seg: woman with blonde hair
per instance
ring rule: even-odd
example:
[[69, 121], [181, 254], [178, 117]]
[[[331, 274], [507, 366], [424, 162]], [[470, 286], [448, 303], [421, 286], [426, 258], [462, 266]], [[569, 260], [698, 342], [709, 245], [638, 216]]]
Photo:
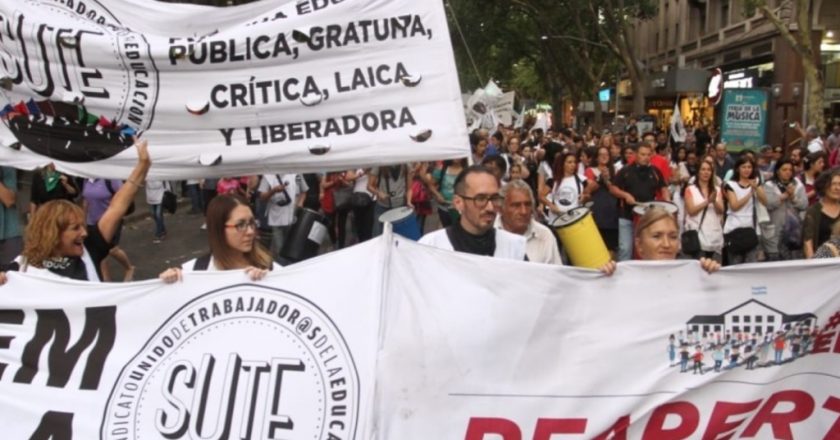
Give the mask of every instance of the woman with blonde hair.
[[207, 209], [207, 233], [210, 252], [198, 258], [186, 262], [179, 268], [170, 268], [160, 274], [160, 278], [169, 284], [182, 279], [182, 272], [205, 271], [243, 270], [255, 281], [261, 279], [271, 270], [279, 266], [274, 263], [270, 254], [257, 239], [257, 223], [249, 204], [240, 196], [232, 194], [214, 196]]
[[[146, 140], [136, 143], [138, 162], [123, 186], [114, 195], [110, 204], [95, 225], [87, 228], [85, 213], [79, 206], [66, 200], [54, 200], [41, 205], [32, 216], [24, 235], [24, 248], [21, 255], [9, 269], [86, 281], [101, 281], [101, 263], [113, 246], [112, 241], [129, 207], [146, 176], [151, 165]], [[5, 281], [5, 275], [0, 272], [0, 285]]]
[[[642, 260], [676, 260], [680, 249], [680, 240], [678, 224], [672, 213], [660, 207], [651, 207], [640, 218], [636, 227], [635, 238], [635, 246]], [[708, 273], [712, 273], [720, 269], [720, 264], [712, 259], [703, 257], [699, 259], [701, 267]]]

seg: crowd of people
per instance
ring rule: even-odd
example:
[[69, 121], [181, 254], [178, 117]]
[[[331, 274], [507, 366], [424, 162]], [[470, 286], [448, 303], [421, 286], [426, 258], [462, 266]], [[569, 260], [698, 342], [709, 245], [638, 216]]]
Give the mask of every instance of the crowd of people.
[[[840, 122], [825, 139], [811, 127], [803, 131], [806, 143], [788, 148], [766, 146], [759, 151], [730, 151], [712, 130], [690, 129], [685, 143], [674, 143], [667, 132], [639, 133], [632, 119], [625, 129], [598, 133], [590, 128], [580, 134], [569, 128], [527, 130], [500, 126], [494, 131], [479, 129], [470, 134], [471, 158], [385, 166], [317, 174], [274, 174], [185, 181], [182, 186], [191, 204], [191, 213], [204, 213], [210, 251], [206, 256], [160, 274], [167, 281], [180, 279], [182, 271], [247, 269], [255, 280], [284, 262], [281, 251], [302, 208], [322, 213], [334, 250], [382, 234], [381, 215], [396, 208], [409, 208], [417, 219], [423, 243], [452, 250], [553, 264], [569, 264], [566, 253], [553, 230], [569, 212], [585, 206], [591, 211], [599, 233], [614, 260], [695, 258], [710, 272], [725, 264], [840, 256]], [[17, 170], [1, 168], [0, 264], [7, 270], [40, 270], [76, 279], [111, 281], [104, 259], [111, 257], [124, 267], [127, 281], [132, 279], [134, 266], [119, 241], [123, 217], [132, 210], [135, 193], [144, 187], [154, 223], [153, 242], [165, 240], [164, 210], [172, 184], [145, 178], [151, 163], [145, 142], [137, 142], [138, 164], [127, 180], [75, 179], [47, 166], [34, 174], [25, 232], [16, 206]], [[616, 267], [612, 261], [601, 269], [610, 274]], [[667, 202], [664, 208], [651, 208], [654, 201]]]

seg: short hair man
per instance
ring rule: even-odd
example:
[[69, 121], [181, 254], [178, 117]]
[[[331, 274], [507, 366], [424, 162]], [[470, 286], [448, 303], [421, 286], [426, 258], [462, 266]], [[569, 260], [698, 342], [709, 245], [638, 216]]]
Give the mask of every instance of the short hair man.
[[500, 215], [496, 220], [495, 228], [526, 237], [526, 253], [529, 261], [550, 264], [562, 264], [562, 261], [555, 236], [550, 229], [534, 220], [533, 215], [535, 202], [532, 190], [528, 184], [522, 180], [518, 179], [509, 182], [501, 191], [503, 199]]
[[614, 180], [614, 184], [610, 188], [610, 193], [624, 203], [620, 214], [619, 223], [619, 245], [618, 258], [620, 262], [632, 259], [633, 251], [633, 207], [638, 203], [654, 201], [658, 196], [663, 200], [670, 200], [670, 194], [667, 187], [667, 183], [659, 170], [651, 165], [652, 147], [647, 143], [642, 143], [638, 148], [635, 162], [622, 168]]
[[455, 180], [453, 205], [460, 214], [460, 220], [449, 227], [427, 234], [421, 238], [420, 243], [443, 249], [508, 259], [525, 260], [526, 250], [526, 237], [493, 228], [498, 209], [502, 203], [502, 197], [499, 192], [499, 181], [486, 167], [473, 165], [461, 172]]

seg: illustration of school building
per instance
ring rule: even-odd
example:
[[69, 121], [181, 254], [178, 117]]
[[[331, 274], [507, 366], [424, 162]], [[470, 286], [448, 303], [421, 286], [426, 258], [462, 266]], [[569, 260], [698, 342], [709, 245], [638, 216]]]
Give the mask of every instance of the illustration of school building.
[[817, 317], [814, 313], [788, 314], [767, 305], [755, 299], [751, 299], [719, 315], [696, 315], [687, 322], [687, 332], [699, 335], [712, 334], [736, 334], [740, 333], [764, 335], [771, 335], [780, 330], [785, 331], [798, 328], [802, 331], [810, 331], [817, 327]]

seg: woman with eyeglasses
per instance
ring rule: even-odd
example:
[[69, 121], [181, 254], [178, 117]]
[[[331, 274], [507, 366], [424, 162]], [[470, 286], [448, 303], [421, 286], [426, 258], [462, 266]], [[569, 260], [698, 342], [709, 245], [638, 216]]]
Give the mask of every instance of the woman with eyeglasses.
[[160, 274], [160, 278], [169, 284], [182, 279], [182, 272], [205, 271], [244, 270], [253, 281], [261, 280], [270, 270], [280, 266], [273, 262], [270, 254], [257, 240], [257, 223], [251, 209], [246, 200], [237, 195], [227, 194], [214, 197], [207, 208], [207, 230], [210, 252], [201, 257], [186, 262], [179, 268], [170, 268]]

